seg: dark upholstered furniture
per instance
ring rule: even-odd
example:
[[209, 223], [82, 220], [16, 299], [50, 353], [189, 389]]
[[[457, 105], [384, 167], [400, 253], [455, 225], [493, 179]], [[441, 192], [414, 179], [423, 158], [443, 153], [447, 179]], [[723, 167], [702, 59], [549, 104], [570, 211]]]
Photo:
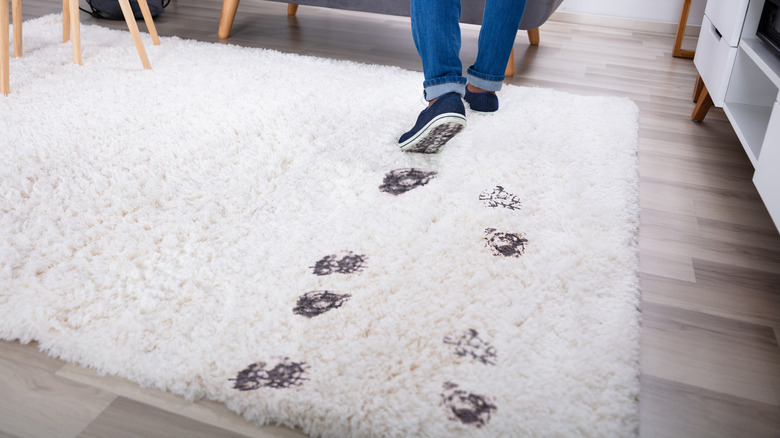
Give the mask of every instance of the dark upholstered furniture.
[[[357, 11], [403, 16], [410, 16], [410, 0], [294, 0], [298, 3], [288, 5], [288, 15], [294, 15], [299, 4]], [[530, 41], [532, 45], [538, 45], [539, 41], [538, 27], [546, 21], [562, 2], [564, 0], [527, 0], [526, 5], [519, 29], [528, 31]], [[221, 15], [218, 34], [221, 39], [229, 36], [238, 5], [239, 0], [223, 0]], [[462, 7], [461, 22], [472, 24], [481, 24], [485, 0], [461, 0]], [[290, 0], [270, 0], [288, 3]]]

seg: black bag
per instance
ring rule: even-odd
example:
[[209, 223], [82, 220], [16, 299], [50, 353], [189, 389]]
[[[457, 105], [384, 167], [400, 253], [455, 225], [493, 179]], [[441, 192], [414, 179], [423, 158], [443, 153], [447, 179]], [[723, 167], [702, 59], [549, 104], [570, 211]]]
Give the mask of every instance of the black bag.
[[[113, 20], [125, 20], [120, 6], [118, 0], [86, 0], [92, 11], [85, 11], [94, 17]], [[170, 2], [170, 0], [147, 0], [152, 17], [161, 14]], [[130, 0], [130, 4], [133, 14], [136, 19], [142, 19], [143, 16], [139, 6], [137, 0]]]

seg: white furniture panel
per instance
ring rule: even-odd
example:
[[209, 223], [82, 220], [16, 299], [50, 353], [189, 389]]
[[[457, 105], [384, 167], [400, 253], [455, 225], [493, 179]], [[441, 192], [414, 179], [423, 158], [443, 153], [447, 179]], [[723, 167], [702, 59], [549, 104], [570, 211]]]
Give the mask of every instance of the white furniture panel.
[[718, 32], [707, 16], [705, 15], [697, 45], [694, 63], [706, 85], [715, 106], [722, 107], [737, 51], [737, 47], [731, 47], [727, 42]]
[[780, 56], [765, 42], [756, 37], [756, 33], [765, 0], [708, 0], [694, 62], [709, 92], [715, 106], [722, 106], [755, 170], [753, 181], [775, 224], [780, 231]]
[[775, 224], [780, 224], [780, 104], [775, 103], [774, 106], [764, 140], [760, 157], [753, 180], [755, 185]]
[[708, 0], [705, 10], [705, 14], [711, 22], [725, 39], [728, 44], [733, 47], [737, 46], [739, 41], [741, 32], [749, 2], [749, 0]]
[[[766, 66], [762, 59], [754, 57], [746, 40], [742, 40], [734, 64], [723, 107], [752, 163], [755, 168], [760, 158], [762, 147], [772, 111], [778, 96], [778, 86], [761, 66]], [[757, 39], [751, 40], [763, 44]]]

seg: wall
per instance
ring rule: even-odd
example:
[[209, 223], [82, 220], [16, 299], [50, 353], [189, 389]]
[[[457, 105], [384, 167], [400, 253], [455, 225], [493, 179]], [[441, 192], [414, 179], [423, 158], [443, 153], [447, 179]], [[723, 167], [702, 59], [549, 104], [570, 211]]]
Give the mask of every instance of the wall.
[[[683, 0], [564, 0], [558, 10], [562, 11], [598, 15], [620, 17], [644, 20], [678, 23], [680, 17]], [[695, 25], [701, 25], [706, 0], [693, 0], [688, 19], [688, 24]]]

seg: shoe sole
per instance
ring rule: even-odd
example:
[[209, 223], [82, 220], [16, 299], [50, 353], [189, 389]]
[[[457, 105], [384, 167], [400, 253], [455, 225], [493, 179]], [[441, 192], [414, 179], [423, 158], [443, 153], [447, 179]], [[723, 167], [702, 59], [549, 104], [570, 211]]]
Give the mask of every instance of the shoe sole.
[[451, 139], [465, 128], [466, 124], [466, 117], [457, 113], [446, 113], [437, 117], [432, 120], [414, 136], [399, 145], [400, 149], [405, 152], [410, 152], [430, 154], [438, 153], [443, 146]]

